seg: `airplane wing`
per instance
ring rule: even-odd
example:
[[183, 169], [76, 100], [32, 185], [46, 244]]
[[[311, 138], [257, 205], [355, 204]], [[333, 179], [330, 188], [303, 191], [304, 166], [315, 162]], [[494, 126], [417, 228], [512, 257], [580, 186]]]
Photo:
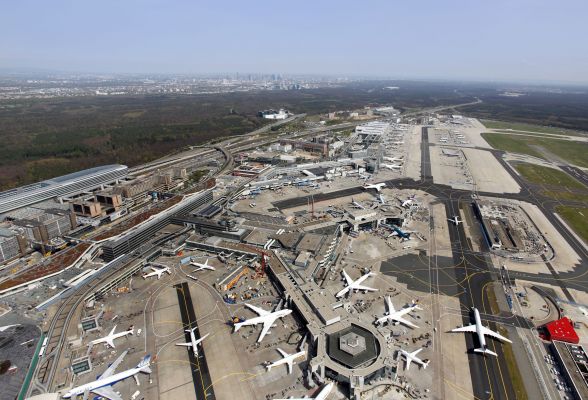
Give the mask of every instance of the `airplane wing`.
[[269, 314], [271, 313], [267, 311], [258, 307], [254, 306], [250, 304], [244, 304], [248, 307], [255, 312], [260, 316], [265, 316]]
[[344, 279], [345, 279], [348, 286], [350, 286], [353, 282], [353, 281], [350, 277], [346, 272], [345, 270], [341, 271], [343, 272]]
[[121, 396], [120, 396], [113, 390], [111, 386], [106, 386], [98, 388], [97, 388], [91, 391], [98, 395], [105, 398], [112, 400], [123, 400]]
[[284, 358], [289, 356], [289, 354], [282, 350], [283, 349], [277, 348], [277, 351], [280, 352], [280, 353]]
[[117, 325], [115, 325], [112, 329], [108, 335], [109, 336], [110, 336], [114, 335]]
[[501, 341], [506, 341], [504, 342], [512, 343], [512, 341], [505, 337], [483, 326], [482, 327], [482, 333], [485, 335], [492, 337]]
[[274, 320], [271, 321], [266, 321], [263, 323], [263, 327], [259, 337], [257, 342], [261, 342], [266, 334], [267, 334], [273, 324]]
[[396, 312], [395, 307], [394, 307], [390, 297], [388, 295], [386, 298], [386, 302], [388, 309], [389, 314], [392, 314]]
[[293, 360], [289, 360], [287, 363], [288, 367], [288, 374], [291, 374], [293, 369]]
[[356, 288], [360, 286], [360, 284], [373, 274], [369, 273], [368, 273], [358, 278], [354, 283]]
[[414, 328], [418, 328], [418, 326], [411, 322], [403, 318], [399, 317], [394, 317], [393, 319], [398, 322]]
[[125, 350], [104, 372], [99, 378], [100, 379], [108, 378], [109, 377], [113, 375], [116, 369], [120, 363], [121, 363], [128, 352], [128, 350]]
[[365, 286], [360, 285], [356, 285], [352, 288], [355, 290], [373, 291], [378, 291], [378, 289], [373, 288]]
[[414, 357], [415, 356], [420, 352], [421, 352], [423, 348], [420, 348], [416, 350], [413, 352], [409, 354]]
[[470, 326], [465, 326], [460, 328], [456, 328], [451, 331], [452, 332], [476, 332], [476, 325], [468, 325]]

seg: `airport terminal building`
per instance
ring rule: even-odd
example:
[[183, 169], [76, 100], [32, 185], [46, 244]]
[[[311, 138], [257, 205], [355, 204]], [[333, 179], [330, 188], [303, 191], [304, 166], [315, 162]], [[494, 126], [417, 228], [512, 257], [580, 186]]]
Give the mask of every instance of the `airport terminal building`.
[[5, 213], [58, 197], [64, 197], [95, 189], [107, 184], [112, 183], [127, 176], [128, 167], [124, 165], [114, 164], [87, 169], [36, 183], [5, 191], [0, 193], [0, 214]]

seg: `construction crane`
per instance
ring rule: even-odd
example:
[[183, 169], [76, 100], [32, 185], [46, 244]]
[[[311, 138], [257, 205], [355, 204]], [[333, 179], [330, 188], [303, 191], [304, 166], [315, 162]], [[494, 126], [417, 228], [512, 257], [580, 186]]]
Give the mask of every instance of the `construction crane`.
[[245, 244], [242, 245], [250, 249], [261, 256], [261, 261], [260, 266], [256, 269], [256, 273], [257, 277], [261, 277], [265, 275], [266, 271], [266, 258], [269, 258], [269, 254], [264, 251], [265, 250], [260, 249], [257, 247]]

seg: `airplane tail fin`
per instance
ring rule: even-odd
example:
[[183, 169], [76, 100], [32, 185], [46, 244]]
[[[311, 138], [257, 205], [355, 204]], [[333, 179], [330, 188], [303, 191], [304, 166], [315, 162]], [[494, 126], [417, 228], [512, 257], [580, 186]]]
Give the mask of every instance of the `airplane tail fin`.
[[494, 352], [489, 350], [490, 349], [484, 348], [478, 348], [473, 350], [475, 351], [473, 352], [480, 353], [486, 355], [491, 355], [496, 356], [498, 355]]
[[431, 361], [426, 361], [423, 365], [423, 369], [426, 369], [430, 362]]
[[142, 372], [150, 374], [152, 371], [150, 367], [151, 355], [146, 355], [137, 366], [138, 369]]
[[185, 331], [186, 333], [190, 333], [194, 331], [197, 327], [195, 327], [191, 329], [186, 329]]

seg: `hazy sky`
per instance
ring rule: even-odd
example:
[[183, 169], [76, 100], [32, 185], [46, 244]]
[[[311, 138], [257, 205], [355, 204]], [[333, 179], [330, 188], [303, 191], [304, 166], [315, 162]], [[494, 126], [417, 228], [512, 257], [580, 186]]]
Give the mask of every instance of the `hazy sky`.
[[325, 1], [255, 1], [102, 0], [38, 0], [2, 1], [0, 29], [0, 68], [33, 68], [93, 72], [165, 72], [176, 73], [245, 72], [305, 73], [385, 76], [395, 78], [427, 78], [588, 82], [588, 0], [479, 0]]

